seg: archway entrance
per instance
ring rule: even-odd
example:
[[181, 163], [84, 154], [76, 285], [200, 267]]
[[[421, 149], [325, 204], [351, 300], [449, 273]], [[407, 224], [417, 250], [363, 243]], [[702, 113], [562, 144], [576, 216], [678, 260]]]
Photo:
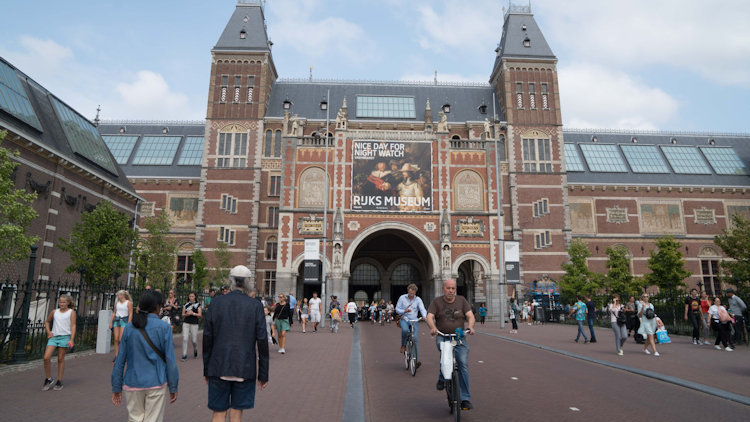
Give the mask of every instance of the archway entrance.
[[483, 270], [480, 262], [470, 259], [461, 263], [459, 267], [456, 281], [457, 287], [457, 294], [465, 297], [470, 304], [474, 305], [476, 299], [476, 290], [477, 282], [480, 278]]
[[418, 295], [422, 297], [427, 306], [430, 300], [425, 289], [433, 273], [431, 258], [423, 243], [412, 234], [398, 229], [383, 229], [367, 236], [357, 247], [350, 262], [349, 295], [356, 294], [357, 303], [370, 302], [381, 299], [396, 302], [401, 294], [406, 293], [407, 286], [412, 283], [416, 284], [419, 288]]

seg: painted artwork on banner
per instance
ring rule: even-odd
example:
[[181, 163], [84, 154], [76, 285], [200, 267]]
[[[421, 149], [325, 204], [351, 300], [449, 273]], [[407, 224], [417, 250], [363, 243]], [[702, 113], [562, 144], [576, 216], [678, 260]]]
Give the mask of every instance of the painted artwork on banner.
[[352, 189], [352, 209], [363, 211], [393, 211], [400, 212], [423, 211], [432, 211], [432, 174], [431, 170], [432, 154], [432, 144], [425, 142], [403, 141], [369, 141], [359, 140], [353, 142]]

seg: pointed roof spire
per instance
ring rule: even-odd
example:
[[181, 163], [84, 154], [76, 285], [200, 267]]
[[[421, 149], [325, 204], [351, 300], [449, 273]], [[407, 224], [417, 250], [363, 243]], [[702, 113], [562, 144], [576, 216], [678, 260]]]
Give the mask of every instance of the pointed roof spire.
[[343, 109], [347, 109], [347, 103], [346, 98], [344, 95], [342, 107]]
[[523, 6], [515, 5], [511, 2], [510, 7], [505, 14], [503, 29], [500, 42], [496, 50], [497, 54], [497, 61], [503, 57], [556, 59], [541, 30], [537, 24], [531, 11], [531, 5]]
[[95, 127], [98, 127], [100, 123], [100, 117], [99, 117], [101, 109], [99, 104], [96, 110], [97, 110], [97, 112], [95, 118], [93, 122]]
[[260, 0], [238, 0], [235, 11], [229, 20], [221, 36], [213, 49], [215, 51], [251, 51], [270, 52], [270, 43], [268, 38], [262, 4]]

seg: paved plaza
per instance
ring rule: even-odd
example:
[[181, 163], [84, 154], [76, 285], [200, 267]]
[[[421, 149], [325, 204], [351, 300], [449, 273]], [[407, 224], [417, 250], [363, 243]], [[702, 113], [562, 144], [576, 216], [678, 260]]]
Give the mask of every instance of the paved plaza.
[[[750, 349], [744, 346], [731, 353], [716, 350], [711, 346], [694, 346], [687, 337], [674, 336], [671, 344], [658, 346], [661, 357], [648, 356], [631, 340], [624, 346], [625, 356], [615, 356], [612, 330], [597, 328], [597, 344], [573, 343], [576, 327], [567, 325], [520, 325], [518, 334], [512, 334], [493, 323], [478, 327], [478, 334], [469, 337], [472, 402], [476, 409], [461, 414], [466, 421], [492, 421], [579, 420], [583, 418], [605, 418], [612, 420], [657, 419], [663, 421], [693, 420], [698, 414], [724, 419], [743, 420], [750, 412]], [[288, 339], [286, 355], [278, 355], [276, 346], [271, 347], [269, 388], [256, 394], [256, 408], [245, 413], [243, 420], [303, 419], [309, 421], [425, 421], [450, 420], [444, 393], [435, 391], [438, 367], [438, 352], [425, 324], [420, 327], [420, 351], [423, 364], [414, 378], [404, 368], [399, 349], [399, 331], [395, 325], [378, 326], [364, 321], [354, 330], [344, 323], [336, 335], [324, 329], [317, 333], [302, 333], [299, 324], [294, 325]], [[41, 361], [18, 368], [0, 368], [0, 406], [3, 421], [39, 421], [60, 418], [63, 413], [71, 420], [90, 421], [127, 420], [124, 406], [117, 408], [110, 403], [111, 355], [100, 355], [84, 352], [75, 357], [66, 359], [65, 388], [61, 391], [40, 392], [43, 377]], [[211, 412], [206, 408], [207, 388], [202, 377], [202, 359], [179, 362], [180, 378], [178, 401], [166, 408], [166, 421], [208, 420]], [[181, 335], [175, 337], [177, 357], [181, 354]]]

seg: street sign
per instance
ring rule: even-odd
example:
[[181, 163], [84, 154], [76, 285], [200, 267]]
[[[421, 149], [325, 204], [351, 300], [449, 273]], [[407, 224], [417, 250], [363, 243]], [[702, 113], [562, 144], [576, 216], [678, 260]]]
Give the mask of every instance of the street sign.
[[505, 284], [521, 284], [520, 275], [520, 263], [519, 242], [511, 241], [504, 241], [504, 248], [505, 273]]

